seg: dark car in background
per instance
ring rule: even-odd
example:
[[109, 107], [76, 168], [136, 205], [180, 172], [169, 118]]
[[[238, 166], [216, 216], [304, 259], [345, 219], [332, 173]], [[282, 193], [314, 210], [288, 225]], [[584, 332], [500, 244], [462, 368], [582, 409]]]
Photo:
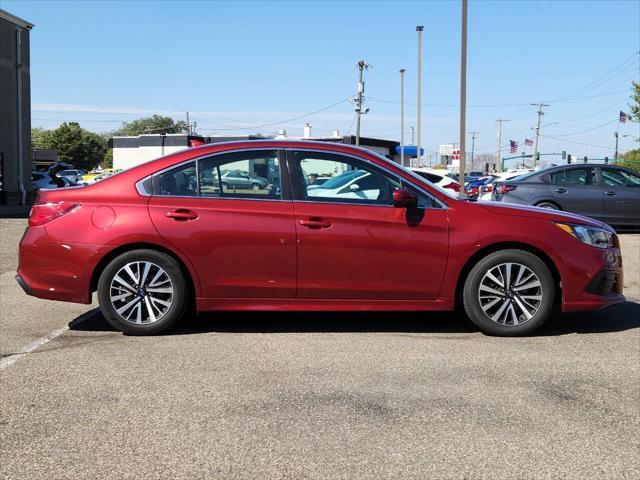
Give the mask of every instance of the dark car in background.
[[640, 228], [640, 175], [632, 170], [617, 166], [597, 164], [577, 164], [554, 167], [524, 175], [513, 180], [495, 183], [492, 200], [523, 205], [528, 205], [577, 213], [594, 218], [620, 228]]

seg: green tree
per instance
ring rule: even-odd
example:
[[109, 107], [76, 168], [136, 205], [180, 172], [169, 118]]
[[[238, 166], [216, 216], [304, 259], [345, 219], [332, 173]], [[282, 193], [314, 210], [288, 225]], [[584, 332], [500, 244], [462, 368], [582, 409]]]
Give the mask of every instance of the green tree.
[[123, 122], [122, 127], [112, 133], [112, 136], [134, 136], [142, 134], [162, 134], [181, 133], [187, 131], [187, 125], [185, 121], [175, 121], [170, 117], [161, 116], [156, 114], [150, 117], [145, 117], [129, 122]]
[[632, 120], [640, 122], [640, 83], [636, 82], [632, 82], [633, 92], [631, 98], [633, 103], [630, 105]]
[[40, 127], [31, 129], [31, 136], [32, 148], [37, 149], [51, 149], [51, 130], [46, 130]]
[[70, 163], [79, 168], [87, 169], [91, 169], [95, 167], [104, 160], [107, 149], [107, 145], [105, 139], [99, 135], [81, 128], [79, 124], [75, 122], [65, 122], [56, 129], [49, 131], [50, 148], [58, 150], [60, 160]]

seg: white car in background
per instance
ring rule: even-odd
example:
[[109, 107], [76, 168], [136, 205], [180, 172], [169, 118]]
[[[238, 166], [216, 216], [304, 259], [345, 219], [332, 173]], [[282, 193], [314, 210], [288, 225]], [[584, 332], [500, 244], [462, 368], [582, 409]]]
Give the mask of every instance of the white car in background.
[[459, 182], [448, 176], [449, 171], [442, 169], [410, 168], [410, 170], [435, 185], [442, 188], [448, 189], [455, 194], [459, 194], [461, 188]]
[[352, 170], [331, 178], [320, 185], [312, 184], [307, 187], [307, 195], [311, 197], [330, 197], [360, 199], [377, 200], [380, 194], [379, 182], [369, 172], [362, 170]]
[[481, 186], [479, 190], [478, 201], [491, 201], [492, 197], [493, 187], [493, 183], [503, 181], [508, 181], [520, 176], [535, 171], [532, 169], [518, 169], [506, 172], [502, 172], [494, 174], [496, 178], [493, 179], [492, 182]]

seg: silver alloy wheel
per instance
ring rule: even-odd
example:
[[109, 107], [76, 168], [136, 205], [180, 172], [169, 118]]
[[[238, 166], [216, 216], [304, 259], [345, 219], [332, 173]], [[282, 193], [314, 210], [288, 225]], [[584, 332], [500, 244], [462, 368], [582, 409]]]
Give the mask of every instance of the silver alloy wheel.
[[128, 263], [115, 274], [110, 285], [109, 293], [112, 306], [121, 318], [130, 323], [137, 325], [155, 323], [165, 315], [171, 306], [174, 295], [173, 285], [169, 276], [165, 270], [156, 264], [148, 261], [137, 261]]
[[542, 284], [537, 275], [530, 268], [518, 263], [504, 263], [487, 270], [480, 283], [478, 294], [480, 305], [485, 314], [493, 321], [501, 325], [512, 326], [520, 325], [531, 319], [537, 312], [542, 304], [543, 297]]

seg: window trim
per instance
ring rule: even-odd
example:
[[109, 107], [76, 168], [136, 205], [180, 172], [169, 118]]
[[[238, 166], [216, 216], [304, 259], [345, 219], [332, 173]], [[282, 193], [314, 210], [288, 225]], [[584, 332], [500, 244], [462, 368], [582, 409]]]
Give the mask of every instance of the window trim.
[[[164, 168], [145, 177], [136, 183], [136, 188], [139, 194], [143, 196], [152, 196], [162, 198], [188, 198], [214, 200], [238, 200], [261, 201], [291, 202], [291, 192], [288, 181], [288, 171], [286, 163], [286, 155], [282, 148], [263, 148], [245, 148], [221, 151], [191, 158]], [[226, 196], [201, 196], [201, 190], [199, 172], [199, 165], [200, 161], [213, 157], [229, 154], [248, 152], [258, 152], [261, 151], [272, 151], [276, 152], [280, 170], [280, 178], [281, 198], [265, 198]], [[182, 167], [194, 161], [196, 165], [196, 174], [198, 195], [163, 195], [159, 193], [159, 177], [166, 172]], [[150, 177], [152, 180], [152, 191], [149, 193], [144, 184]]]
[[288, 163], [289, 180], [293, 202], [302, 203], [311, 203], [333, 205], [341, 205], [379, 207], [396, 208], [392, 205], [388, 205], [376, 203], [359, 202], [356, 200], [352, 202], [329, 201], [322, 201], [320, 196], [317, 200], [307, 200], [305, 193], [306, 189], [300, 184], [303, 177], [299, 162], [295, 161], [294, 152], [304, 152], [321, 153], [335, 155], [352, 158], [376, 169], [381, 170], [384, 174], [392, 177], [398, 180], [401, 185], [405, 183], [409, 185], [432, 200], [438, 207], [426, 207], [425, 209], [435, 210], [448, 209], [447, 205], [422, 187], [416, 184], [372, 161], [366, 158], [343, 152], [339, 152], [330, 150], [288, 147], [284, 149], [286, 153], [286, 159]]

